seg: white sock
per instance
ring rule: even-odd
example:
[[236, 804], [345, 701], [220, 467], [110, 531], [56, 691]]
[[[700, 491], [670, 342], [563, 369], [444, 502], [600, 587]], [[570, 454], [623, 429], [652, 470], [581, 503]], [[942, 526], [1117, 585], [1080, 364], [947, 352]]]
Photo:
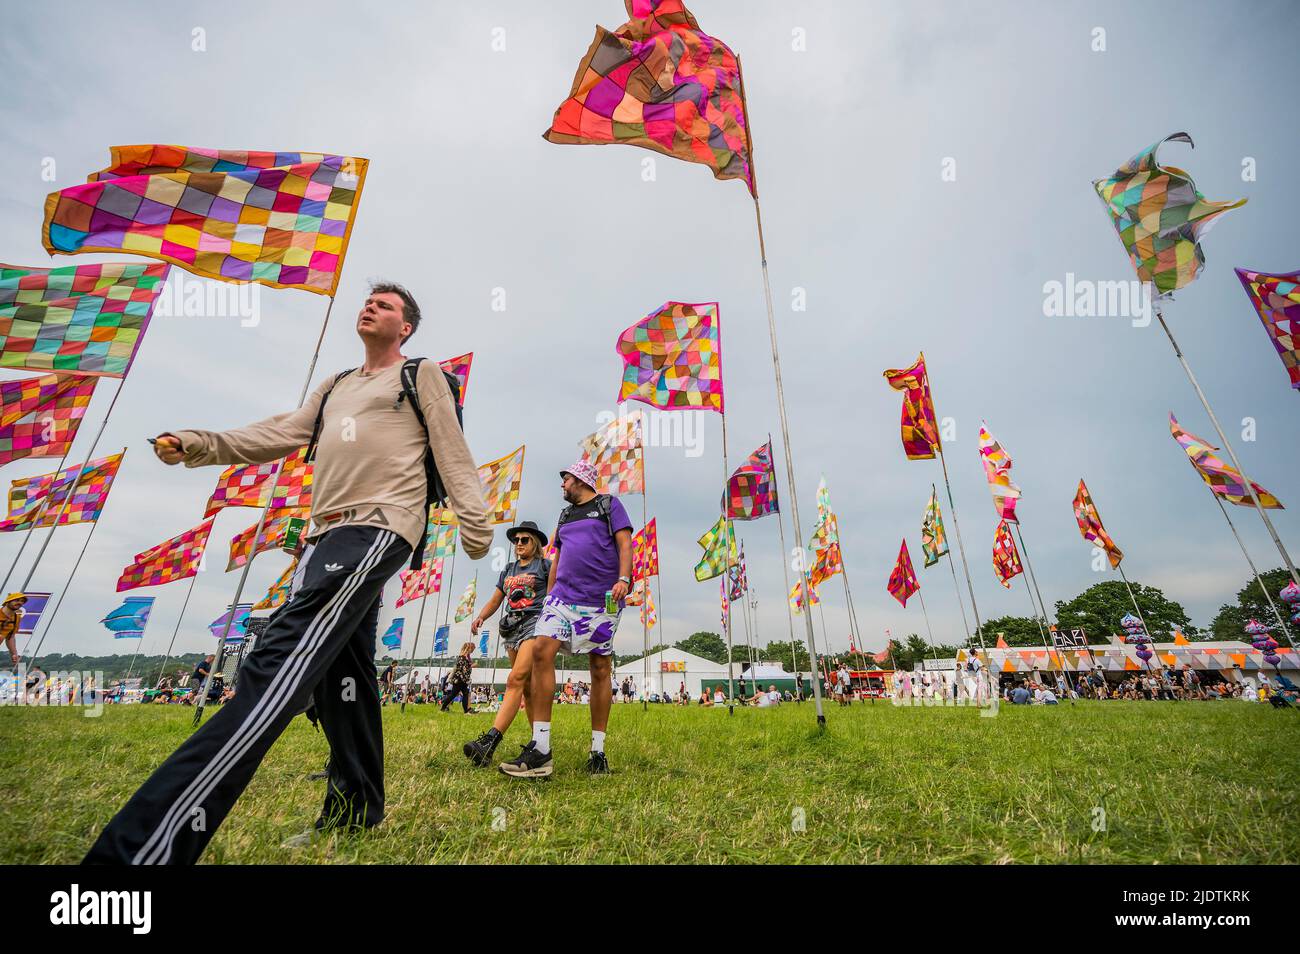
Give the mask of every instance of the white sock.
[[606, 732], [593, 730], [592, 733], [591, 752], [596, 752], [603, 753]]
[[550, 732], [551, 726], [549, 722], [543, 722], [539, 721], [534, 723], [533, 728], [533, 740], [537, 752], [541, 754], [550, 754]]

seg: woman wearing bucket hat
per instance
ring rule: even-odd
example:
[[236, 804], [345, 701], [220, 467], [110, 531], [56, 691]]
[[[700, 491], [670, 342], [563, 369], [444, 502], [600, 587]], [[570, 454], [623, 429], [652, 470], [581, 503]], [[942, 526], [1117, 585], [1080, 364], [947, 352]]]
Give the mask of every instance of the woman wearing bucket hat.
[[24, 614], [23, 607], [27, 601], [27, 596], [22, 593], [10, 593], [0, 605], [0, 637], [4, 642], [9, 653], [11, 665], [16, 667], [19, 663], [21, 658], [17, 650], [16, 636], [21, 618]]
[[482, 624], [493, 615], [504, 601], [508, 604], [500, 619], [500, 636], [505, 643], [511, 666], [502, 705], [492, 726], [477, 739], [464, 745], [464, 754], [477, 766], [486, 765], [519, 709], [522, 700], [531, 725], [533, 720], [531, 690], [531, 654], [521, 654], [520, 647], [535, 636], [535, 627], [546, 593], [552, 563], [541, 556], [548, 539], [534, 521], [524, 521], [506, 531], [507, 539], [514, 545], [515, 559], [502, 570], [493, 593], [471, 624], [471, 633], [477, 635]]

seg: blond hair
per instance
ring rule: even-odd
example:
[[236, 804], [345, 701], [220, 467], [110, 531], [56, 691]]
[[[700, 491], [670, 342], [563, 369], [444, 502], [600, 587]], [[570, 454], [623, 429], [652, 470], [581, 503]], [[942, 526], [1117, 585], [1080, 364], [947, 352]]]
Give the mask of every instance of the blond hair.
[[459, 655], [464, 656], [468, 656], [472, 655], [475, 648], [475, 643], [471, 641], [467, 641], [462, 646]]

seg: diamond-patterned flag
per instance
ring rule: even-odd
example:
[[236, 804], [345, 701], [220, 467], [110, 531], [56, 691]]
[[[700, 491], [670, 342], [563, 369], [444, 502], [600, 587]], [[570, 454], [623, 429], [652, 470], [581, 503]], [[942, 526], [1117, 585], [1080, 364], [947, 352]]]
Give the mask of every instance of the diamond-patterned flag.
[[648, 581], [644, 579], [634, 579], [632, 586], [629, 589], [624, 601], [626, 606], [639, 606], [643, 605], [647, 591]]
[[[267, 505], [267, 483], [278, 462], [269, 462], [260, 464], [233, 465], [221, 473], [204, 515], [210, 516], [227, 507], [263, 507]], [[313, 478], [313, 465], [305, 460], [305, 446], [283, 459], [269, 503], [273, 510], [292, 508], [310, 509]]]
[[1157, 295], [1162, 296], [1187, 285], [1197, 277], [1205, 260], [1198, 239], [1220, 214], [1244, 205], [1245, 199], [1234, 202], [1207, 202], [1186, 172], [1174, 167], [1162, 167], [1157, 160], [1156, 152], [1164, 142], [1175, 141], [1194, 145], [1188, 133], [1180, 132], [1171, 135], [1138, 153], [1108, 178], [1095, 181], [1094, 187], [1105, 205], [1123, 245], [1141, 281], [1155, 285]]
[[1106, 531], [1084, 481], [1081, 478], [1074, 501], [1074, 511], [1081, 534], [1084, 539], [1105, 550], [1112, 568], [1118, 568], [1123, 558], [1123, 553]]
[[645, 492], [644, 471], [643, 415], [636, 412], [617, 417], [595, 432], [584, 438], [580, 443], [582, 458], [588, 460], [596, 469], [597, 481], [596, 492], [617, 496], [625, 494], [641, 494]]
[[474, 609], [476, 601], [476, 576], [471, 581], [464, 592], [457, 606], [453, 622], [460, 623], [470, 616]]
[[513, 523], [516, 519], [518, 499], [521, 486], [525, 449], [522, 444], [516, 451], [482, 466], [477, 470], [484, 489], [484, 497], [491, 524]]
[[837, 573], [843, 573], [842, 555], [838, 541], [817, 550], [813, 566], [809, 569], [809, 576], [810, 584], [814, 591], [824, 582]]
[[905, 607], [908, 599], [919, 590], [920, 586], [914, 571], [905, 538], [901, 545], [899, 554], [887, 585], [888, 592]]
[[436, 537], [430, 537], [429, 549], [432, 557], [441, 559], [453, 555], [458, 535], [458, 526], [451, 525], [442, 527], [438, 530]]
[[[791, 610], [796, 614], [802, 614], [804, 605], [803, 590], [803, 582], [800, 578], [792, 588], [788, 597]], [[811, 605], [818, 605], [820, 601], [816, 588], [811, 588]]]
[[156, 597], [129, 597], [118, 607], [111, 611], [100, 621], [113, 635], [115, 639], [130, 638], [142, 638], [144, 629], [149, 619], [155, 598]]
[[[1219, 448], [1181, 428], [1175, 417], [1170, 414], [1170, 433], [1187, 454], [1193, 467], [1216, 495], [1236, 505], [1253, 506], [1250, 493], [1240, 472], [1216, 455]], [[1272, 509], [1283, 509], [1281, 502], [1271, 493], [1252, 481], [1252, 485], [1262, 507]]]
[[1271, 274], [1236, 268], [1235, 271], [1263, 324], [1289, 376], [1292, 388], [1300, 389], [1300, 270], [1289, 273]]
[[[90, 461], [84, 467], [77, 465], [54, 473], [19, 479], [12, 482], [9, 497], [8, 517], [0, 522], [0, 532], [14, 531], [53, 526], [57, 517], [59, 525], [96, 521], [102, 511], [125, 452]], [[71, 498], [64, 507], [70, 492]]]
[[633, 537], [633, 553], [632, 580], [636, 581], [659, 575], [659, 559], [657, 543], [657, 529], [656, 518], [651, 518], [642, 529], [636, 532]]
[[750, 455], [746, 462], [731, 475], [728, 481], [723, 504], [728, 517], [741, 520], [753, 520], [778, 511], [777, 486], [773, 464], [770, 440]]
[[290, 520], [296, 518], [305, 519], [309, 518], [309, 510], [305, 508], [289, 508], [281, 510], [272, 509], [267, 512], [262, 532], [257, 538], [256, 547], [252, 545], [253, 537], [257, 530], [256, 522], [231, 539], [230, 556], [226, 572], [242, 566], [253, 555], [280, 547], [284, 542], [284, 536]]
[[680, 0], [624, 0], [629, 20], [613, 32], [597, 25], [595, 38], [577, 68], [569, 97], [558, 108], [544, 138], [555, 144], [628, 144], [650, 149], [679, 159], [709, 165], [717, 179], [743, 179], [753, 195], [754, 189], [739, 62], [726, 43], [701, 31], [695, 19]]
[[979, 451], [995, 506], [997, 512], [1002, 519], [1014, 522], [1018, 522], [1015, 512], [1016, 505], [1021, 493], [1017, 485], [1011, 481], [1009, 474], [1012, 466], [1012, 460], [1001, 445], [982, 424], [979, 434]]
[[903, 392], [903, 400], [901, 414], [901, 437], [906, 456], [910, 460], [933, 459], [939, 447], [939, 437], [934, 408], [929, 385], [923, 351], [913, 366], [905, 369], [885, 370], [883, 374], [891, 388]]
[[728, 598], [726, 579], [725, 578], [720, 581], [720, 620], [723, 631], [726, 632], [729, 625], [730, 609], [730, 601]]
[[743, 544], [739, 547], [739, 555], [737, 560], [727, 571], [727, 578], [729, 582], [728, 599], [733, 600], [741, 600], [748, 591], [748, 586]]
[[381, 643], [386, 649], [399, 650], [401, 646], [404, 630], [404, 618], [394, 618], [385, 632], [381, 635]]
[[932, 493], [926, 508], [921, 529], [921, 539], [925, 568], [934, 565], [945, 555], [949, 553], [935, 486], [932, 483]]
[[399, 574], [401, 591], [395, 603], [396, 608], [427, 595], [440, 592], [444, 564], [442, 558], [427, 559], [418, 570], [403, 569]]
[[0, 368], [124, 377], [132, 363], [169, 270], [168, 264], [111, 263], [53, 268], [28, 268], [0, 264]]
[[118, 592], [137, 587], [160, 585], [176, 580], [193, 577], [197, 573], [215, 518], [208, 518], [199, 525], [136, 555], [134, 561], [123, 570], [116, 587]]
[[1010, 579], [1024, 572], [1015, 543], [1006, 520], [1000, 520], [995, 533], [993, 548], [993, 566], [999, 582], [1006, 588], [1011, 589]]
[[617, 349], [624, 363], [624, 371], [618, 401], [639, 401], [660, 409], [701, 409], [722, 412], [724, 408], [720, 350], [719, 310], [716, 302], [691, 304], [670, 301], [620, 334]]
[[656, 609], [652, 593], [647, 585], [645, 588], [645, 598], [640, 610], [641, 619], [644, 625], [648, 628], [653, 628], [657, 622], [657, 618]]
[[[695, 568], [695, 577], [697, 581], [704, 581], [722, 575], [728, 566], [735, 563], [737, 556], [735, 535], [726, 519], [720, 516], [715, 525], [698, 539], [698, 544], [705, 551], [700, 561]], [[728, 556], [728, 538], [730, 542], [730, 550]]]
[[809, 545], [812, 550], [819, 550], [834, 545], [838, 545], [839, 541], [837, 518], [832, 509], [826, 479], [822, 475], [817, 492], [817, 501], [818, 521], [814, 528], [812, 537]]
[[251, 282], [334, 295], [369, 160], [313, 153], [207, 149], [149, 144], [112, 147], [109, 167], [88, 177], [88, 183], [59, 190], [46, 199], [42, 240], [47, 251], [53, 253], [122, 252], [170, 261], [200, 276], [226, 281]]
[[474, 354], [472, 352], [439, 362], [440, 369], [454, 376], [459, 383], [459, 404], [463, 409], [467, 392], [469, 377]]
[[272, 583], [264, 597], [253, 605], [253, 609], [275, 609], [282, 605], [288, 597], [294, 575], [298, 566], [298, 561], [295, 557], [276, 580]]
[[68, 451], [90, 403], [97, 378], [65, 374], [51, 374], [0, 383], [0, 466], [15, 460], [32, 457], [61, 457]]

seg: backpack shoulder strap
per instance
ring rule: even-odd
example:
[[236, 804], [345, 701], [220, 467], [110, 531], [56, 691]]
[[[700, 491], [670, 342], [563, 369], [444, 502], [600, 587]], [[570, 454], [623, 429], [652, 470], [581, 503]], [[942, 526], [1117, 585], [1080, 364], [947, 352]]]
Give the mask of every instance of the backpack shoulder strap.
[[305, 461], [310, 462], [314, 460], [321, 430], [323, 425], [323, 418], [326, 404], [331, 393], [341, 380], [354, 372], [357, 368], [350, 368], [338, 373], [335, 377], [328, 390], [323, 394], [314, 423], [311, 437], [309, 441], [305, 455]]

